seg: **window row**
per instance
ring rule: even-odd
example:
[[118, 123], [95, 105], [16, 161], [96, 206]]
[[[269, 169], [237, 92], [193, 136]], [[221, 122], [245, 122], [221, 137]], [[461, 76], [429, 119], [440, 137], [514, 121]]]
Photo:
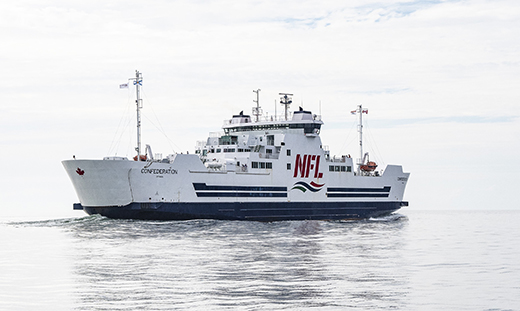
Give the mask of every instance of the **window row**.
[[[224, 152], [224, 153], [243, 152], [251, 152], [251, 149], [249, 148], [237, 148], [239, 149], [232, 148], [228, 148], [220, 149], [222, 148], [217, 148], [215, 149], [211, 149], [210, 148], [209, 153], [218, 153]], [[208, 152], [205, 150], [203, 150], [203, 155], [206, 155]], [[197, 150], [196, 154], [201, 152]]]
[[332, 172], [350, 172], [352, 171], [351, 166], [336, 166], [330, 165], [329, 167], [329, 171]]
[[[290, 124], [270, 124], [254, 125], [240, 126], [229, 128], [224, 129], [224, 133], [228, 134], [232, 132], [239, 132], [258, 131], [262, 131], [284, 129], [288, 128], [293, 129], [298, 129], [303, 128], [305, 133], [310, 133], [315, 132], [315, 129], [318, 133], [322, 125], [318, 123], [292, 123]], [[232, 137], [237, 137], [235, 136], [229, 136]]]
[[268, 169], [272, 169], [272, 162], [252, 162], [251, 164], [252, 168]]

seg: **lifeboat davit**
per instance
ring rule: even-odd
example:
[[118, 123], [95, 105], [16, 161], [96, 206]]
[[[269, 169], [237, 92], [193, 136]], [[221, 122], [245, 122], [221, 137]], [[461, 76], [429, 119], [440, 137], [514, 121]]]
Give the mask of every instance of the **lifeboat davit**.
[[[140, 155], [139, 158], [140, 161], [145, 161], [147, 160], [147, 156], [145, 155]], [[139, 161], [137, 159], [137, 155], [133, 157], [134, 162], [135, 161]]]
[[361, 165], [360, 169], [363, 171], [373, 171], [377, 168], [377, 164], [375, 162], [371, 161], [370, 161], [366, 163], [368, 164], [362, 165]]

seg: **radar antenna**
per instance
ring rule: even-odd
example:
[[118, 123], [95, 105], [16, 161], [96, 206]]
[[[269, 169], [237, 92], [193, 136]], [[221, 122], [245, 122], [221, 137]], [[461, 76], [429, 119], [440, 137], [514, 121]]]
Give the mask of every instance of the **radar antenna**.
[[285, 111], [285, 119], [287, 122], [288, 118], [288, 111], [289, 107], [292, 102], [292, 98], [289, 96], [293, 96], [293, 94], [285, 93], [279, 93], [279, 95], [282, 95], [280, 102], [280, 103], [286, 107], [284, 107]]

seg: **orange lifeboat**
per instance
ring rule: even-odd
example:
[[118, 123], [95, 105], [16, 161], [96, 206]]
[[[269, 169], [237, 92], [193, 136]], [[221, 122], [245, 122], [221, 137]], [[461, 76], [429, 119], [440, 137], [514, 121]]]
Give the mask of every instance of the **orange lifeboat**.
[[377, 164], [375, 162], [371, 161], [370, 161], [366, 163], [368, 164], [362, 165], [361, 165], [360, 169], [363, 171], [373, 171], [377, 168]]
[[[147, 160], [147, 156], [145, 155], [140, 155], [139, 158], [140, 161], [145, 161]], [[134, 159], [132, 160], [137, 161], [137, 155], [132, 158]]]

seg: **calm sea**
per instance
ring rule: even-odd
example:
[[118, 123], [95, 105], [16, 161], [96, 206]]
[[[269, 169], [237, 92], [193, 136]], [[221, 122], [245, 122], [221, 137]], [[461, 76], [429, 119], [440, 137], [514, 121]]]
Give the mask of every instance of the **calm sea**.
[[77, 218], [36, 221], [0, 220], [0, 310], [325, 310], [520, 310], [520, 211], [420, 211], [409, 208], [389, 217], [360, 221], [341, 222], [307, 221], [274, 222], [270, 223], [204, 220], [163, 222], [114, 220], [78, 214]]

